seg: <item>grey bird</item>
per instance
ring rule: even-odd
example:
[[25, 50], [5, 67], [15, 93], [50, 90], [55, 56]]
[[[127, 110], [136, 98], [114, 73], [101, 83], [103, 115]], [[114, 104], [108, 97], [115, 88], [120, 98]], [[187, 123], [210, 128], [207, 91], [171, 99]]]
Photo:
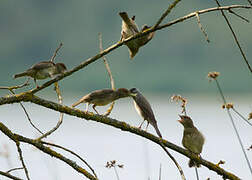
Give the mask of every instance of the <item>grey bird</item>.
[[[131, 18], [129, 18], [128, 14], [125, 12], [120, 12], [119, 14], [122, 19], [122, 24], [121, 37], [121, 41], [122, 41], [140, 32], [138, 27], [136, 23], [135, 22], [135, 16], [134, 16]], [[153, 32], [144, 36], [131, 41], [126, 43], [127, 47], [129, 48], [130, 58], [133, 59], [133, 58], [137, 53], [140, 47], [144, 45], [150, 41], [153, 37], [154, 36], [154, 32]], [[149, 27], [146, 25], [145, 24], [142, 28], [141, 32], [142, 32], [148, 29]]]
[[45, 79], [51, 77], [51, 78], [56, 75], [59, 74], [63, 73], [67, 70], [65, 65], [62, 63], [56, 63], [49, 61], [42, 61], [32, 66], [32, 67], [21, 73], [16, 74], [13, 76], [15, 79], [20, 77], [27, 76], [31, 77], [33, 78], [35, 83], [37, 87], [39, 87], [36, 81], [38, 79]]
[[[202, 152], [202, 150], [205, 139], [201, 132], [195, 127], [192, 120], [189, 116], [181, 115], [180, 116], [181, 120], [177, 120], [184, 126], [183, 138], [182, 141], [182, 145], [187, 149], [192, 152], [198, 155]], [[189, 164], [188, 162], [189, 167], [200, 167], [200, 164], [198, 164], [195, 162], [191, 160], [189, 160]]]
[[131, 94], [129, 90], [125, 88], [120, 88], [116, 90], [108, 89], [103, 89], [94, 91], [82, 97], [82, 98], [72, 105], [72, 107], [74, 107], [82, 103], [87, 103], [86, 113], [88, 110], [89, 103], [94, 105], [92, 106], [96, 113], [99, 114], [95, 108], [97, 106], [104, 106], [120, 98], [123, 98], [131, 96]]
[[136, 88], [134, 88], [130, 89], [130, 91], [133, 95], [134, 102], [135, 108], [139, 115], [144, 119], [139, 128], [141, 128], [141, 127], [145, 120], [147, 121], [147, 125], [146, 129], [147, 129], [149, 124], [150, 124], [154, 127], [156, 132], [161, 139], [162, 137], [162, 136], [158, 128], [156, 119], [155, 118], [153, 111], [150, 104], [147, 100]]

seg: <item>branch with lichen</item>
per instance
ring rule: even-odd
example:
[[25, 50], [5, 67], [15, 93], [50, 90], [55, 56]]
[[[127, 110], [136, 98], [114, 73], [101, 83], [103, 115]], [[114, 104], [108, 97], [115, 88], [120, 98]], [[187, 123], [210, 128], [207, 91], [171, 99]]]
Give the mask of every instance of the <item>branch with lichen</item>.
[[21, 135], [12, 133], [13, 132], [2, 123], [0, 121], [0, 131], [10, 138], [12, 140], [15, 142], [21, 142], [29, 144], [33, 146], [47, 154], [60, 160], [66, 163], [70, 166], [75, 170], [80, 173], [86, 177], [91, 180], [97, 180], [97, 178], [95, 177], [86, 170], [80, 166], [75, 162], [67, 158], [61, 154], [44, 145], [39, 141], [35, 140], [22, 136]]
[[[227, 179], [236, 180], [240, 179], [235, 175], [219, 167], [215, 164], [201, 158], [187, 150], [184, 149], [166, 140], [162, 139], [160, 143], [160, 138], [140, 129], [136, 127], [131, 126], [124, 122], [104, 116], [98, 115], [92, 113], [86, 112], [63, 105], [50, 101], [43, 99], [29, 93], [25, 93], [10, 97], [4, 97], [0, 98], [0, 105], [5, 104], [17, 103], [18, 101], [22, 101], [31, 102], [35, 104], [40, 105], [53, 110], [64, 113], [69, 115], [78, 117], [82, 119], [89, 120], [112, 126], [119, 129], [123, 131], [127, 131], [145, 138], [155, 143], [160, 145], [162, 143], [166, 147], [171, 149], [189, 158], [213, 171]], [[24, 141], [33, 145], [34, 141]], [[20, 138], [19, 141], [24, 142]], [[1, 132], [2, 130], [0, 125]], [[37, 147], [37, 144], [34, 145]]]
[[178, 23], [180, 23], [197, 15], [196, 14], [196, 13], [200, 15], [201, 14], [206, 14], [206, 13], [218, 11], [223, 10], [227, 11], [231, 9], [251, 9], [252, 7], [252, 6], [238, 5], [230, 5], [232, 6], [227, 6], [211, 8], [206, 9], [197, 11], [198, 12], [193, 12], [185, 16], [179, 18], [175, 20], [171, 21], [166, 24], [158, 26], [155, 28], [150, 28], [131, 37], [112, 45], [106, 49], [92, 57], [85, 60], [77, 66], [70, 70], [48, 81], [41, 86], [37, 88], [30, 90], [29, 92], [33, 94], [53, 84], [54, 83], [63, 79], [84, 68], [90, 64], [96, 61], [101, 58], [107, 54], [120, 47], [126, 43], [133, 40], [144, 36], [152, 32], [158, 31]]

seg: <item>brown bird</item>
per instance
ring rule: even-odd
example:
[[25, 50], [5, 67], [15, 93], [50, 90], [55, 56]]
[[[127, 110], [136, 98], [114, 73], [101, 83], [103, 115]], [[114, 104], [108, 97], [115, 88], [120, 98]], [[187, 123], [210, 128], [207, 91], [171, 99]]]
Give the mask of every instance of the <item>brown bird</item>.
[[[184, 126], [183, 138], [182, 141], [182, 145], [187, 149], [192, 152], [198, 155], [202, 152], [203, 145], [205, 140], [203, 135], [202, 134], [194, 125], [192, 119], [188, 116], [184, 116], [180, 115], [181, 120], [177, 120]], [[189, 160], [189, 167], [200, 167], [200, 164], [198, 164], [195, 162], [191, 160]]]
[[146, 130], [147, 130], [149, 123], [154, 127], [159, 137], [162, 138], [162, 136], [158, 128], [156, 119], [155, 118], [153, 111], [150, 104], [147, 100], [136, 88], [133, 88], [129, 90], [133, 95], [134, 102], [135, 108], [138, 113], [144, 120], [141, 124], [139, 128], [141, 128], [141, 127], [145, 120], [147, 121], [147, 125]]
[[89, 103], [94, 105], [92, 106], [96, 113], [99, 114], [95, 108], [97, 106], [104, 106], [120, 98], [123, 98], [131, 96], [131, 94], [129, 90], [125, 88], [120, 88], [116, 90], [108, 89], [97, 90], [90, 93], [82, 97], [82, 98], [72, 105], [73, 108], [81, 103], [87, 103], [86, 113], [88, 110]]
[[67, 70], [65, 65], [62, 63], [56, 63], [49, 61], [43, 61], [34, 65], [30, 68], [28, 69], [24, 72], [17, 74], [16, 74], [13, 76], [15, 79], [20, 77], [27, 76], [31, 77], [33, 78], [35, 83], [37, 87], [39, 87], [37, 84], [36, 80], [39, 79], [45, 79], [51, 77], [51, 78], [56, 75], [59, 74], [63, 73]]
[[[135, 22], [135, 16], [134, 16], [131, 18], [129, 18], [128, 14], [125, 12], [120, 12], [119, 15], [121, 16], [122, 20], [121, 40], [122, 41], [134, 35], [140, 32], [139, 31], [137, 24]], [[150, 41], [153, 37], [154, 36], [154, 32], [153, 32], [146, 35], [126, 43], [127, 47], [129, 48], [130, 58], [133, 59], [133, 58], [137, 53], [140, 47], [144, 45]], [[146, 25], [145, 24], [142, 28], [141, 32], [142, 32], [148, 29], [149, 27]]]

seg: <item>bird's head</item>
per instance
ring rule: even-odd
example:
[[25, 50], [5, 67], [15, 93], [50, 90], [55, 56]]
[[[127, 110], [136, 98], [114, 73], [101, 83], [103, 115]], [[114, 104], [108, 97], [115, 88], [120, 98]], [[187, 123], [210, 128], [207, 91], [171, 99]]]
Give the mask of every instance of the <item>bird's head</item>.
[[56, 66], [58, 73], [63, 73], [67, 71], [67, 69], [64, 63], [58, 63], [54, 66]]
[[138, 91], [136, 88], [131, 88], [130, 91], [132, 97], [136, 97], [139, 92]]
[[183, 115], [179, 115], [181, 119], [177, 121], [180, 122], [185, 128], [190, 127], [194, 127], [192, 119], [188, 116]]

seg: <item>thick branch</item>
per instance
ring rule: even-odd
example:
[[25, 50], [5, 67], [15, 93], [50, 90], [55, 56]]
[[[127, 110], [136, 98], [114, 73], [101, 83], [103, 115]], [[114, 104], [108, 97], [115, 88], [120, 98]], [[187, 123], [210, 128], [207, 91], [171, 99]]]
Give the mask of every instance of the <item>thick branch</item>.
[[[241, 178], [239, 178], [233, 174], [224, 170], [224, 169], [220, 167], [215, 164], [203, 159], [176, 145], [166, 140], [162, 140], [160, 143], [160, 138], [153, 135], [136, 127], [131, 126], [128, 124], [111, 118], [82, 111], [62, 105], [59, 104], [51, 101], [45, 100], [34, 95], [32, 96], [24, 97], [23, 100], [37, 104], [56, 111], [64, 113], [84, 119], [94, 121], [112, 126], [116, 128], [118, 128], [124, 131], [127, 131], [132, 133], [143, 137], [155, 143], [160, 145], [161, 142], [167, 147], [179, 153], [184, 155], [200, 164], [201, 164], [209, 169], [214, 171], [225, 178], [227, 178], [233, 180], [237, 180]], [[19, 99], [15, 100], [14, 96], [13, 98], [9, 98], [13, 101], [8, 101], [8, 103], [15, 103], [19, 101], [16, 101], [21, 99]], [[37, 147], [37, 144], [32, 144], [35, 142], [29, 143], [31, 142], [20, 140], [19, 138], [19, 141], [26, 142], [33, 145]], [[7, 102], [4, 98], [0, 98], [0, 104], [1, 106], [1, 101]], [[1, 126], [0, 129], [1, 131]]]
[[[151, 28], [143, 32], [141, 32], [123, 41], [117, 43], [111, 46], [94, 56], [83, 61], [81, 64], [70, 70], [61, 75], [60, 75], [45, 83], [41, 86], [30, 91], [30, 93], [34, 94], [35, 93], [66, 77], [69, 76], [75, 72], [78, 71], [83, 68], [99, 59], [105, 55], [118, 48], [123, 45], [127, 42], [131, 41], [140, 37], [142, 37], [152, 32], [157, 31], [178, 23], [182, 22], [187, 19], [189, 19], [195, 16], [196, 16], [196, 11], [185, 16], [169, 22], [169, 23], [159, 26], [155, 28]], [[230, 5], [232, 6], [227, 6], [211, 8], [198, 11], [197, 12], [198, 14], [202, 14], [215, 11], [226, 10], [241, 8], [250, 9], [252, 8], [252, 6], [238, 5]]]
[[1, 171], [0, 170], [0, 175], [7, 177], [14, 180], [24, 180], [22, 179], [17, 177], [5, 172]]
[[71, 160], [65, 157], [59, 153], [46, 146], [45, 146], [39, 141], [33, 140], [17, 134], [13, 134], [4, 124], [0, 122], [0, 131], [1, 131], [12, 140], [15, 142], [17, 141], [27, 143], [34, 146], [45, 153], [50, 155], [51, 156], [61, 160], [62, 161], [63, 161], [66, 163], [78, 172], [82, 174], [91, 180], [97, 180], [97, 178], [96, 178], [87, 171], [81, 167]]

